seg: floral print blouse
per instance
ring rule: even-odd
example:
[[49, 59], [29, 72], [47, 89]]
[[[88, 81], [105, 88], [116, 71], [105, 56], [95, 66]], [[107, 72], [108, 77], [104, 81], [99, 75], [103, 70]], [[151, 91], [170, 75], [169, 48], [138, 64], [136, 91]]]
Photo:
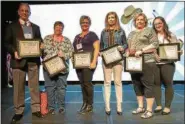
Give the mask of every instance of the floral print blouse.
[[64, 40], [62, 42], [54, 41], [53, 36], [54, 35], [47, 35], [44, 39], [43, 41], [44, 45], [44, 54], [43, 52], [44, 56], [43, 59], [46, 60], [58, 54], [59, 51], [61, 50], [64, 55], [64, 59], [66, 60], [67, 70], [68, 73], [69, 71], [69, 60], [72, 56], [73, 51], [74, 51], [71, 41], [69, 40], [70, 39], [64, 36]]

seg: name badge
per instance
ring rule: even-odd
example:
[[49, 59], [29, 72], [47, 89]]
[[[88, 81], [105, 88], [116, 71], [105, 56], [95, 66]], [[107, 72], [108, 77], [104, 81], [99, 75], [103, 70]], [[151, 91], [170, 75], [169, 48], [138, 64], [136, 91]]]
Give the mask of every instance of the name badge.
[[31, 39], [32, 37], [32, 35], [28, 33], [27, 33], [25, 34], [24, 35], [25, 39]]
[[82, 44], [80, 43], [76, 45], [77, 50], [82, 49]]

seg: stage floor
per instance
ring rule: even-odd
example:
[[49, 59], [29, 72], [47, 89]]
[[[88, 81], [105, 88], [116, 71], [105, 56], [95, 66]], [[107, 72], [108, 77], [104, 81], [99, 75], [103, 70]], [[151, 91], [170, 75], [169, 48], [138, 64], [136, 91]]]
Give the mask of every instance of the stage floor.
[[[59, 114], [47, 116], [41, 119], [32, 116], [30, 106], [30, 96], [27, 85], [26, 87], [25, 96], [26, 107], [23, 119], [18, 123], [23, 124], [184, 124], [184, 84], [175, 84], [174, 87], [175, 91], [174, 98], [171, 108], [171, 114], [169, 115], [154, 114], [154, 116], [150, 119], [141, 119], [139, 115], [132, 115], [131, 111], [137, 107], [136, 98], [133, 88], [132, 84], [127, 85], [123, 85], [123, 102], [122, 106], [123, 110], [123, 115], [121, 116], [117, 115], [116, 110], [116, 99], [115, 94], [114, 85], [112, 85], [111, 106], [111, 115], [109, 116], [105, 115], [103, 94], [102, 92], [103, 88], [101, 84], [96, 84], [94, 87], [94, 112], [86, 115], [81, 115], [77, 113], [77, 112], [81, 106], [82, 102], [81, 90], [79, 85], [68, 85], [67, 89], [66, 100], [66, 112], [63, 114]], [[1, 124], [9, 124], [14, 114], [13, 105], [13, 88], [7, 88], [2, 90], [1, 95]], [[164, 105], [164, 87], [163, 89], [163, 96], [162, 100]], [[40, 88], [41, 90], [45, 87], [41, 86]], [[154, 109], [155, 107], [157, 105], [154, 105]]]

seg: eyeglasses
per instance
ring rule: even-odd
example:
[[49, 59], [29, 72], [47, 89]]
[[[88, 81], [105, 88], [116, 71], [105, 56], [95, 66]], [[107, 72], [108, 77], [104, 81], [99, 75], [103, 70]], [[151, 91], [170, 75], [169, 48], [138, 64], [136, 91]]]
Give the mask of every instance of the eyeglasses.
[[155, 26], [163, 24], [160, 22], [158, 23], [153, 24], [155, 25]]

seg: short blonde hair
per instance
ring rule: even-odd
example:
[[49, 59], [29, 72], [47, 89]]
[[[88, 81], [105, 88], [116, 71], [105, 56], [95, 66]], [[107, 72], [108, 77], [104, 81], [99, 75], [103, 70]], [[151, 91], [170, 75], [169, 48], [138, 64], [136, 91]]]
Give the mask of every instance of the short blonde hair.
[[139, 16], [143, 16], [144, 18], [145, 24], [145, 28], [148, 24], [148, 21], [147, 16], [143, 13], [139, 13], [134, 16], [134, 21], [133, 19], [134, 23], [133, 21], [135, 28], [136, 26], [136, 21]]

